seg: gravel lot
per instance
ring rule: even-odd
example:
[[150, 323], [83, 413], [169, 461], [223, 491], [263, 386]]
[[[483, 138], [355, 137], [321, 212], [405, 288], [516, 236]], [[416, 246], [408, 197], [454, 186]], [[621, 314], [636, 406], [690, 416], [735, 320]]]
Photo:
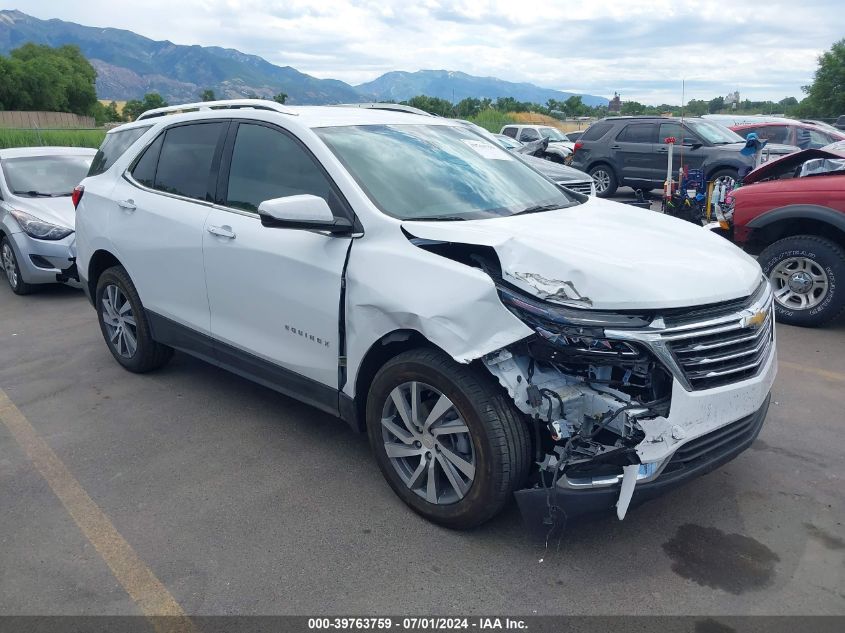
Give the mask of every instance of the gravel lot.
[[[515, 504], [490, 524], [470, 533], [451, 532], [420, 520], [393, 495], [370, 457], [366, 439], [325, 414], [181, 354], [162, 372], [141, 376], [126, 373], [113, 361], [102, 341], [93, 310], [79, 291], [59, 286], [22, 299], [0, 283], [0, 388], [65, 467], [54, 472], [59, 481], [72, 477], [187, 614], [595, 614], [845, 614], [845, 459], [843, 448], [845, 362], [845, 322], [817, 331], [778, 326], [781, 367], [766, 425], [754, 446], [728, 465], [632, 512], [624, 522], [608, 517], [569, 527], [561, 543], [548, 548], [526, 537]], [[138, 614], [141, 609], [115, 578], [103, 558], [12, 433], [10, 407], [0, 410], [0, 553], [0, 614]]]

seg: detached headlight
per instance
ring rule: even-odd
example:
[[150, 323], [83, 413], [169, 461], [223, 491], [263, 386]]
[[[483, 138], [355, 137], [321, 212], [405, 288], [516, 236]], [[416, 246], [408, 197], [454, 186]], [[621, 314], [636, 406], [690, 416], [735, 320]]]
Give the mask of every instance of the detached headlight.
[[499, 285], [499, 294], [503, 304], [525, 323], [534, 329], [541, 338], [555, 346], [570, 350], [577, 353], [617, 357], [636, 357], [642, 355], [638, 348], [626, 342], [606, 338], [604, 328], [639, 328], [647, 326], [651, 320], [648, 316], [575, 309], [550, 305]]
[[61, 240], [74, 232], [73, 230], [65, 227], [49, 223], [22, 211], [13, 209], [11, 213], [25, 233], [31, 237], [44, 240]]

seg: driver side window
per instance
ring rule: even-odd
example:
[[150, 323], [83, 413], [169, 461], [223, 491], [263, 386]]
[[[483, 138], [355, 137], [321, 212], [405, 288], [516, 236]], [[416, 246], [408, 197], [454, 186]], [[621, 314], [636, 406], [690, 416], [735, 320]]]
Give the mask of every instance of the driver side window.
[[311, 194], [325, 199], [336, 216], [347, 216], [340, 198], [333, 185], [309, 153], [294, 139], [281, 131], [257, 124], [239, 124], [232, 155], [225, 201], [227, 206], [255, 212], [262, 201], [296, 195]]
[[540, 136], [538, 132], [532, 129], [523, 129], [518, 140], [525, 142], [530, 142], [535, 141], [540, 139]]

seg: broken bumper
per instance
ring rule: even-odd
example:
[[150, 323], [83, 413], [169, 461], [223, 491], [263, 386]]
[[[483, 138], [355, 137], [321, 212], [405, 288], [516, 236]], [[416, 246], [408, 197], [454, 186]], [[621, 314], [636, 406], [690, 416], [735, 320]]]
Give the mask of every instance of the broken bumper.
[[[636, 484], [630, 506], [633, 507], [660, 495], [690, 480], [710, 472], [735, 458], [753, 443], [761, 429], [767, 413], [771, 396], [768, 395], [758, 410], [725, 426], [700, 436], [680, 446], [668, 460], [661, 473], [655, 480]], [[608, 512], [614, 509], [620, 496], [621, 483], [598, 488], [575, 489], [558, 484], [553, 488], [536, 488], [517, 491], [515, 495], [522, 516], [528, 526], [549, 529], [565, 525], [566, 521], [584, 515]]]

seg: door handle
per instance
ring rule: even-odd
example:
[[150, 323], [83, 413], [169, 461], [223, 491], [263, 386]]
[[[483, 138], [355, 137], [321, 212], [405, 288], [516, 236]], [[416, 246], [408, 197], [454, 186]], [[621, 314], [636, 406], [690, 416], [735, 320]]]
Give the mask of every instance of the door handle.
[[133, 199], [128, 199], [126, 200], [119, 200], [117, 203], [119, 207], [127, 211], [132, 211], [136, 210], [136, 206]]
[[619, 145], [614, 145], [609, 149], [613, 149], [616, 150], [621, 149], [621, 146]]
[[662, 153], [666, 153], [668, 152], [668, 148], [660, 148], [659, 147], [658, 152]]
[[227, 226], [218, 226], [210, 225], [206, 228], [208, 232], [214, 235], [230, 239], [234, 239], [236, 236], [235, 232], [231, 230], [231, 227]]

